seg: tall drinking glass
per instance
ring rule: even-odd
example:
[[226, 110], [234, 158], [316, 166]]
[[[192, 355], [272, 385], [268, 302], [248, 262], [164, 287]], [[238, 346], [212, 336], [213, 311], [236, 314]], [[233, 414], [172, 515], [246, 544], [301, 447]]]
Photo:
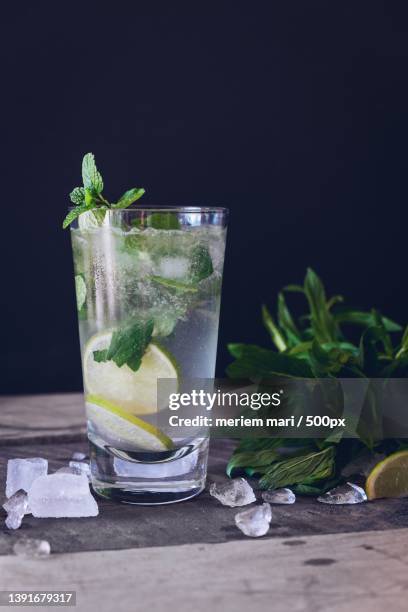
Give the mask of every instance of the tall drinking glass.
[[168, 406], [158, 405], [157, 382], [161, 378], [174, 380], [174, 389], [178, 388], [181, 378], [214, 378], [215, 369], [222, 275], [226, 234], [227, 210], [222, 208], [137, 207], [132, 209], [108, 210], [102, 219], [91, 212], [83, 213], [71, 228], [88, 434], [90, 446], [92, 485], [97, 494], [129, 503], [151, 504], [168, 503], [187, 499], [201, 492], [205, 484], [209, 438], [203, 437], [188, 440], [173, 439], [157, 426], [157, 413]]

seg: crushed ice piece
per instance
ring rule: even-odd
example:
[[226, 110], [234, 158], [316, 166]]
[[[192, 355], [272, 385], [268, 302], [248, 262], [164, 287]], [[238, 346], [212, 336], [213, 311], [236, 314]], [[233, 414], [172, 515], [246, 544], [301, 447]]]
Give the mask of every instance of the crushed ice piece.
[[359, 456], [348, 463], [342, 470], [340, 474], [346, 478], [357, 474], [365, 476], [367, 477], [374, 467], [381, 461], [385, 459], [386, 455], [381, 453], [373, 453], [368, 450], [366, 450]]
[[195, 468], [197, 464], [198, 454], [197, 450], [185, 456], [171, 461], [150, 464], [133, 462], [114, 457], [114, 469], [116, 474], [122, 477], [161, 478], [165, 478], [190, 474]]
[[317, 501], [328, 504], [335, 504], [339, 505], [344, 504], [355, 504], [367, 501], [367, 496], [364, 489], [352, 483], [348, 482], [346, 484], [340, 485], [318, 497]]
[[28, 506], [28, 498], [27, 493], [21, 489], [15, 493], [3, 504], [3, 508], [7, 511], [7, 516], [5, 522], [7, 528], [15, 530], [19, 528], [25, 515], [26, 514], [30, 513]]
[[90, 481], [91, 474], [90, 467], [89, 463], [76, 461], [70, 461], [69, 464], [69, 468], [73, 469], [73, 473], [80, 474], [84, 474]]
[[22, 523], [22, 518], [23, 518], [20, 514], [15, 512], [10, 512], [7, 516], [5, 520], [5, 524], [8, 529], [10, 529], [14, 530], [19, 529]]
[[48, 460], [41, 458], [27, 458], [25, 459], [17, 458], [15, 459], [10, 459], [7, 464], [6, 496], [9, 498], [16, 492], [21, 489], [22, 489], [28, 492], [33, 482], [39, 477], [47, 474], [48, 468]]
[[265, 502], [276, 504], [292, 504], [296, 502], [296, 497], [292, 490], [288, 488], [278, 488], [280, 489], [264, 491], [262, 494], [262, 497]]
[[45, 540], [34, 539], [30, 538], [21, 538], [15, 543], [13, 547], [13, 551], [15, 555], [27, 558], [44, 558], [50, 556], [51, 548], [49, 542]]
[[88, 480], [84, 474], [55, 473], [50, 475], [39, 477], [33, 484], [28, 494], [28, 500], [31, 511], [34, 517], [42, 518], [45, 517], [78, 517], [97, 516], [99, 512], [97, 504], [90, 492]]
[[176, 256], [170, 257], [164, 257], [159, 261], [158, 271], [159, 275], [165, 278], [178, 280], [185, 279], [189, 273], [190, 263], [189, 259], [185, 257]]
[[223, 483], [211, 483], [209, 493], [224, 505], [232, 507], [244, 506], [256, 501], [256, 497], [252, 488], [244, 478], [235, 478]]
[[82, 461], [86, 459], [87, 459], [87, 455], [85, 453], [81, 452], [74, 452], [71, 457], [72, 460], [75, 461]]
[[16, 492], [9, 498], [6, 501], [3, 505], [4, 510], [8, 513], [15, 512], [22, 513], [23, 516], [30, 513], [28, 506], [28, 498], [27, 493], [21, 489]]
[[269, 529], [272, 516], [272, 511], [269, 503], [263, 503], [262, 505], [258, 505], [249, 509], [240, 512], [235, 515], [235, 521], [236, 525], [246, 536], [253, 537], [260, 537], [265, 535]]

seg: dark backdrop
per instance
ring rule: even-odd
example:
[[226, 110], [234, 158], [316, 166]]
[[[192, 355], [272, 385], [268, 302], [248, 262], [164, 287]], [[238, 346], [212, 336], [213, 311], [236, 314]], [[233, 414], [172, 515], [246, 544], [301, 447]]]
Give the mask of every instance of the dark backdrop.
[[68, 203], [67, 193], [78, 183], [82, 154], [93, 150], [112, 195], [135, 183], [147, 187], [146, 203], [227, 205], [231, 209], [220, 332], [218, 373], [228, 364], [227, 341], [269, 342], [260, 320], [260, 302], [273, 303], [277, 291], [284, 283], [301, 281], [307, 264], [316, 268], [332, 292], [342, 292], [361, 307], [375, 306], [404, 323], [408, 320], [406, 285], [408, 90], [407, 84], [408, 34], [406, 2], [296, 0], [284, 2], [83, 2], [17, 2], [1, 8], [2, 161], [1, 206], [1, 393], [81, 389], [81, 377], [69, 235], [59, 228]]

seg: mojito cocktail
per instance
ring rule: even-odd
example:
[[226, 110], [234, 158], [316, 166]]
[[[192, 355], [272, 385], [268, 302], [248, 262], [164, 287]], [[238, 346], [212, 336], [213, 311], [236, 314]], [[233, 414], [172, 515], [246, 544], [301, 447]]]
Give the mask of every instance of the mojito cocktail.
[[157, 412], [168, 407], [158, 403], [157, 382], [160, 378], [173, 380], [175, 392], [181, 379], [214, 378], [215, 369], [221, 287], [226, 231], [226, 210], [219, 208], [159, 208], [138, 206], [131, 209], [108, 209], [82, 212], [71, 225], [71, 229], [84, 384], [93, 487], [99, 494], [132, 503], [167, 503], [191, 497], [204, 488], [209, 440], [205, 436], [187, 440], [174, 440], [157, 426]]

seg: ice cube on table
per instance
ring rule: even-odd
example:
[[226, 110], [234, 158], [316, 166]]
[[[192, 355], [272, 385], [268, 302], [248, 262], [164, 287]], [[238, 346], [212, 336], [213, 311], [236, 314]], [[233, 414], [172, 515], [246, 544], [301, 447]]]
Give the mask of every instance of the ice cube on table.
[[262, 494], [262, 499], [266, 502], [276, 504], [292, 504], [296, 502], [296, 497], [292, 490], [288, 488], [282, 488], [278, 489], [265, 491]]
[[242, 511], [235, 515], [235, 521], [236, 525], [246, 536], [253, 537], [260, 537], [266, 534], [269, 529], [272, 516], [271, 507], [269, 503], [263, 503], [262, 505], [258, 505], [249, 509]]
[[30, 538], [21, 538], [15, 543], [13, 547], [13, 551], [15, 555], [27, 558], [44, 558], [50, 555], [51, 548], [49, 542], [45, 540], [34, 539]]
[[29, 506], [34, 517], [42, 518], [47, 517], [82, 517], [97, 516], [99, 512], [97, 504], [90, 492], [88, 480], [86, 476], [82, 474], [57, 473], [46, 476], [42, 476], [35, 481], [30, 489], [28, 496], [28, 500]]
[[75, 461], [70, 461], [69, 464], [69, 468], [73, 470], [73, 473], [80, 474], [84, 474], [90, 481], [91, 474], [90, 467], [89, 463], [85, 462]]
[[82, 461], [86, 459], [87, 459], [87, 455], [85, 453], [81, 452], [74, 452], [71, 457], [71, 460], [76, 461]]
[[340, 485], [318, 497], [317, 500], [322, 503], [339, 505], [348, 504], [355, 504], [367, 501], [367, 496], [364, 489], [353, 483], [347, 482], [346, 484]]
[[4, 510], [8, 513], [14, 512], [18, 512], [23, 514], [29, 514], [30, 512], [28, 506], [28, 498], [27, 493], [21, 489], [16, 492], [9, 498], [6, 501], [3, 505]]
[[14, 530], [19, 529], [22, 523], [22, 519], [23, 517], [17, 513], [13, 512], [8, 514], [5, 520], [5, 524], [8, 529]]
[[190, 262], [188, 258], [177, 256], [163, 257], [160, 261], [158, 267], [158, 274], [165, 278], [177, 280], [185, 279], [188, 277], [190, 266]]
[[256, 501], [256, 497], [252, 488], [244, 478], [237, 478], [221, 483], [211, 483], [209, 493], [224, 505], [232, 507], [235, 507], [247, 505]]
[[7, 511], [7, 516], [5, 522], [8, 529], [17, 529], [21, 526], [24, 515], [29, 513], [28, 502], [28, 498], [27, 493], [21, 489], [15, 493], [3, 504], [3, 508]]
[[28, 491], [34, 481], [39, 477], [47, 474], [48, 468], [48, 460], [41, 458], [16, 458], [8, 460], [7, 467], [6, 496], [9, 498], [17, 491], [21, 489]]

